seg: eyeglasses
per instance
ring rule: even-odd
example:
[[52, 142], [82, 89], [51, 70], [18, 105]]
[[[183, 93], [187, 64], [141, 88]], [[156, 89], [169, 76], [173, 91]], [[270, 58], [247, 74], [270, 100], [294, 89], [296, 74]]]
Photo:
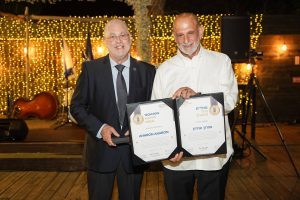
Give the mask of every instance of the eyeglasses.
[[109, 40], [112, 41], [117, 41], [119, 39], [125, 41], [129, 39], [129, 34], [123, 34], [119, 35], [118, 36], [116, 35], [112, 35], [106, 38]]

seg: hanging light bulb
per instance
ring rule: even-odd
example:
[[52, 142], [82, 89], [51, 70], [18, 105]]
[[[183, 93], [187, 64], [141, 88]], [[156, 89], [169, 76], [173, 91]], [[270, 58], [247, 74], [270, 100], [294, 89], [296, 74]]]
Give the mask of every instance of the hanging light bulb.
[[287, 49], [287, 46], [284, 42], [282, 46], [281, 45], [281, 49], [284, 53]]

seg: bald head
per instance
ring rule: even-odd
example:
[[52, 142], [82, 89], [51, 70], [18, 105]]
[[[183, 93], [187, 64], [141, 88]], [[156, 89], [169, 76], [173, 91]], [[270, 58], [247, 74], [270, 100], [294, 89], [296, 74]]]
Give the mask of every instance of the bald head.
[[200, 27], [200, 24], [198, 18], [195, 14], [191, 13], [182, 13], [178, 15], [177, 14], [173, 23], [173, 31], [175, 32], [178, 26], [179, 25], [183, 23], [188, 21], [189, 22], [194, 25], [194, 26], [196, 29]]

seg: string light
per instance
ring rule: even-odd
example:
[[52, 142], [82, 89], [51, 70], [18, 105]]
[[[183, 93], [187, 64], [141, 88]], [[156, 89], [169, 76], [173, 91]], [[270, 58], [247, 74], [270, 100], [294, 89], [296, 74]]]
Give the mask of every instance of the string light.
[[98, 54], [102, 55], [104, 51], [104, 48], [102, 46], [98, 46], [100, 47], [97, 47], [97, 50]]
[[[88, 17], [74, 17], [78, 20], [44, 20], [28, 20], [29, 32], [29, 56], [28, 85], [26, 85], [26, 54], [23, 50], [26, 48], [25, 29], [25, 21], [15, 20], [5, 17], [0, 18], [0, 58], [0, 111], [7, 111], [7, 99], [8, 95], [15, 100], [21, 97], [25, 97], [26, 86], [28, 88], [29, 98], [43, 91], [47, 91], [52, 93], [57, 96], [61, 104], [66, 91], [62, 58], [61, 36], [63, 35], [70, 49], [73, 60], [75, 73], [70, 80], [70, 86], [74, 87], [76, 81], [81, 69], [81, 64], [83, 60], [82, 54], [85, 50], [86, 34], [90, 31], [93, 54], [96, 59], [107, 54], [107, 50], [103, 46], [103, 31], [106, 23], [110, 18], [105, 15], [100, 17], [90, 17], [95, 21], [80, 20]], [[150, 38], [149, 39], [151, 46], [151, 63], [157, 66], [167, 59], [176, 54], [177, 46], [172, 36], [172, 27], [174, 16], [151, 16]], [[199, 20], [205, 29], [204, 35], [202, 41], [202, 45], [206, 48], [220, 52], [221, 44], [221, 19], [222, 15], [198, 15]], [[255, 15], [250, 17], [251, 48], [255, 49], [259, 37], [262, 31], [262, 15]], [[120, 18], [126, 21], [133, 39], [131, 51], [133, 57], [140, 58], [136, 51], [137, 39], [137, 34], [134, 17], [112, 17], [115, 18]]]

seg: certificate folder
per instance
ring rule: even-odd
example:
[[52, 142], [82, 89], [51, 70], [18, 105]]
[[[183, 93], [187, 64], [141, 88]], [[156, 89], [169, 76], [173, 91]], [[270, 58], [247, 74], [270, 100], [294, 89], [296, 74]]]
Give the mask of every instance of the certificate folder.
[[171, 158], [177, 153], [183, 151], [185, 156], [192, 156], [226, 154], [226, 146], [224, 108], [224, 100], [223, 93], [212, 93], [208, 94], [196, 95], [186, 100], [181, 98], [174, 100], [169, 98], [137, 103], [127, 104], [127, 111], [130, 128], [130, 139], [132, 144], [133, 154], [133, 159], [135, 164], [142, 164]]

